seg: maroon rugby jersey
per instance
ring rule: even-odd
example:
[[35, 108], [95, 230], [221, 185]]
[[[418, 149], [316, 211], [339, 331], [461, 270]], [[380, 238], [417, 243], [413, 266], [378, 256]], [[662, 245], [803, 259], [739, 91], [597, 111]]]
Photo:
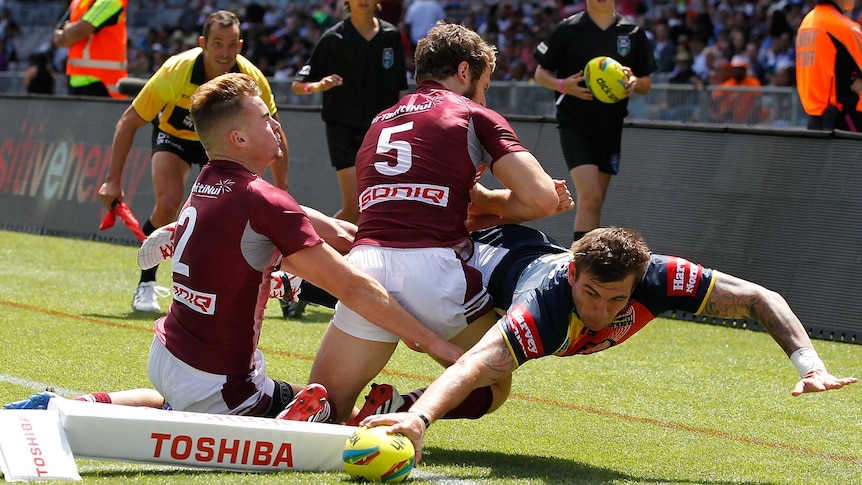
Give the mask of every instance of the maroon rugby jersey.
[[156, 335], [172, 354], [193, 367], [210, 373], [245, 377], [253, 368], [252, 356], [257, 347], [270, 287], [270, 272], [281, 255], [287, 255], [322, 242], [305, 214], [292, 197], [237, 163], [214, 159], [203, 167], [180, 214], [174, 239], [175, 249], [172, 261], [174, 298], [168, 314], [156, 321]]
[[443, 87], [435, 82], [424, 82], [413, 93], [404, 97], [393, 107], [380, 113], [374, 118], [356, 158], [356, 166], [360, 214], [355, 243], [400, 248], [453, 247], [469, 239], [469, 234], [464, 224], [472, 187], [479, 167], [484, 163], [493, 168], [493, 163], [508, 153], [526, 150], [509, 124], [501, 115]]

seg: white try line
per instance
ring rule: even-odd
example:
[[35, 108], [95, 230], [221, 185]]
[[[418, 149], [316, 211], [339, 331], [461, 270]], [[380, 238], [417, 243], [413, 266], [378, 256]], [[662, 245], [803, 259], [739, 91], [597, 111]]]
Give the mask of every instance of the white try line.
[[441, 485], [479, 485], [479, 482], [468, 480], [463, 480], [448, 476], [419, 469], [414, 469], [409, 477]]
[[[38, 391], [43, 391], [51, 387], [55, 393], [64, 397], [76, 397], [87, 394], [86, 392], [81, 392], [76, 390], [68, 389], [40, 382], [8, 375], [0, 374], [0, 382], [4, 382]], [[22, 396], [22, 399], [26, 398], [28, 396]]]

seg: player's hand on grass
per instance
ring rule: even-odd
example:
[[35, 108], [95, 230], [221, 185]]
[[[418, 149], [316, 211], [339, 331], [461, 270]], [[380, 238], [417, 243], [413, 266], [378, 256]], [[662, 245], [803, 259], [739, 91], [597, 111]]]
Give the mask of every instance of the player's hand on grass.
[[372, 427], [379, 426], [388, 426], [387, 432], [392, 433], [400, 433], [410, 439], [414, 447], [415, 453], [415, 457], [414, 466], [420, 462], [422, 455], [422, 450], [424, 443], [424, 436], [426, 427], [422, 419], [417, 415], [407, 412], [372, 415], [367, 417], [361, 421], [360, 426]]
[[821, 392], [834, 389], [839, 389], [843, 387], [857, 382], [859, 380], [854, 377], [840, 378], [836, 378], [824, 370], [812, 370], [805, 375], [796, 385], [792, 392], [792, 396], [798, 396], [804, 393], [817, 392]]

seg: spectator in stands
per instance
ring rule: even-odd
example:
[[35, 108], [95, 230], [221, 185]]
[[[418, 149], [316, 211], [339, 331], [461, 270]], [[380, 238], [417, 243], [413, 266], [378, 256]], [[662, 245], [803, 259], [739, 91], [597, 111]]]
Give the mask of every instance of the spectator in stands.
[[765, 68], [759, 59], [759, 45], [755, 42], [748, 42], [743, 55], [745, 56], [749, 63], [748, 73], [758, 79], [762, 86], [768, 82], [768, 76]]
[[832, 0], [818, 0], [816, 5], [804, 18], [796, 37], [796, 70], [798, 90], [805, 112], [809, 115], [808, 130], [828, 130], [837, 129], [856, 132], [862, 130], [862, 95], [862, 81], [859, 70], [862, 65], [862, 31], [859, 24], [843, 15], [842, 9], [847, 11], [853, 8], [853, 0], [847, 0], [841, 5]]
[[374, 116], [397, 102], [401, 91], [407, 89], [405, 57], [401, 35], [397, 27], [376, 17], [377, 1], [348, 0], [349, 17], [333, 26], [322, 35], [306, 64], [295, 77], [292, 87], [294, 94], [323, 93], [322, 118], [326, 126], [326, 135], [331, 164], [335, 167], [341, 193], [341, 207], [334, 217], [356, 223], [359, 216], [355, 157]]
[[[792, 106], [796, 92], [791, 93], [765, 93], [763, 97], [764, 121], [772, 126], [779, 127], [783, 127], [792, 126], [792, 122], [791, 115], [793, 111]], [[769, 85], [776, 87], [795, 87], [795, 64], [789, 60], [784, 59], [779, 62], [771, 78]]]
[[690, 33], [688, 44], [689, 50], [693, 58], [692, 68], [701, 80], [706, 81], [709, 76], [710, 67], [709, 56], [710, 51], [706, 49], [707, 45], [707, 34], [701, 31], [695, 30]]
[[674, 71], [675, 64], [676, 46], [670, 36], [670, 28], [664, 19], [657, 21], [654, 25], [654, 54], [657, 66], [657, 72], [662, 73]]
[[673, 89], [665, 91], [665, 99], [661, 106], [660, 119], [667, 121], [696, 121], [698, 102], [699, 90], [704, 84], [692, 68], [693, 60], [691, 54], [685, 49], [680, 49], [675, 56], [675, 67], [672, 75], [668, 80], [669, 84], [690, 86], [691, 90]]
[[771, 74], [776, 70], [776, 66], [784, 61], [789, 61], [795, 63], [794, 34], [791, 32], [784, 32], [769, 40], [769, 45], [763, 51], [761, 58], [763, 67], [766, 73]]
[[[712, 121], [720, 123], [751, 124], [757, 123], [760, 112], [761, 92], [748, 90], [737, 90], [731, 91], [718, 89], [712, 92], [713, 104]], [[749, 88], [760, 87], [761, 83], [754, 77], [748, 74], [749, 65], [746, 56], [738, 55], [733, 57], [729, 65], [731, 77], [718, 85], [722, 87]]]
[[46, 53], [35, 53], [30, 55], [28, 62], [28, 66], [24, 72], [24, 85], [27, 93], [46, 94], [55, 94], [55, 77], [53, 72], [49, 66], [49, 59]]
[[[16, 46], [16, 39], [21, 33], [19, 25], [14, 20], [10, 8], [3, 7], [0, 11], [0, 48], [2, 48], [2, 52], [0, 56], [6, 60], [8, 69], [8, 63], [15, 62], [18, 60], [18, 52]], [[7, 70], [6, 68], [0, 68], [0, 71]]]
[[120, 98], [127, 98], [118, 91], [118, 81], [127, 76], [127, 48], [126, 9], [128, 0], [97, 0], [90, 2], [72, 0], [69, 10], [69, 20], [54, 31], [53, 42], [55, 46], [69, 48], [66, 69], [71, 94]]
[[411, 43], [410, 48], [411, 52], [415, 50], [416, 45], [418, 41], [425, 37], [430, 29], [435, 25], [437, 21], [446, 19], [446, 12], [438, 0], [414, 0], [407, 8], [404, 18], [404, 26], [408, 34]]
[[[643, 30], [636, 24], [616, 13], [613, 1], [587, 0], [587, 10], [563, 20], [549, 37], [539, 44], [534, 54], [539, 63], [535, 73], [535, 80], [545, 88], [557, 91], [557, 118], [563, 154], [577, 193], [576, 213], [573, 228], [573, 239], [577, 240], [600, 224], [602, 206], [612, 177], [619, 169], [623, 120], [627, 114], [628, 98], [632, 93], [647, 94], [652, 88], [651, 74], [656, 68], [652, 47]], [[626, 87], [626, 99], [614, 104], [606, 104], [594, 99], [588, 88], [584, 87], [584, 66], [593, 58], [602, 55], [613, 57], [625, 66], [630, 78]]]

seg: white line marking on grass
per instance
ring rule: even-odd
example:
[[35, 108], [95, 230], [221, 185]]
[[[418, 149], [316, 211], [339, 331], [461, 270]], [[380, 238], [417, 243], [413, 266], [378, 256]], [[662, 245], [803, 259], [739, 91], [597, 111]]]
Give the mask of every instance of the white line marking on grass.
[[411, 478], [415, 478], [443, 485], [478, 485], [479, 482], [458, 479], [450, 476], [448, 476], [417, 469], [410, 474]]
[[55, 386], [40, 382], [16, 377], [8, 375], [0, 374], [0, 382], [4, 382], [31, 389], [35, 391], [43, 391], [49, 388], [53, 388], [53, 392], [61, 396], [68, 397], [76, 397], [87, 394], [87, 393]]

